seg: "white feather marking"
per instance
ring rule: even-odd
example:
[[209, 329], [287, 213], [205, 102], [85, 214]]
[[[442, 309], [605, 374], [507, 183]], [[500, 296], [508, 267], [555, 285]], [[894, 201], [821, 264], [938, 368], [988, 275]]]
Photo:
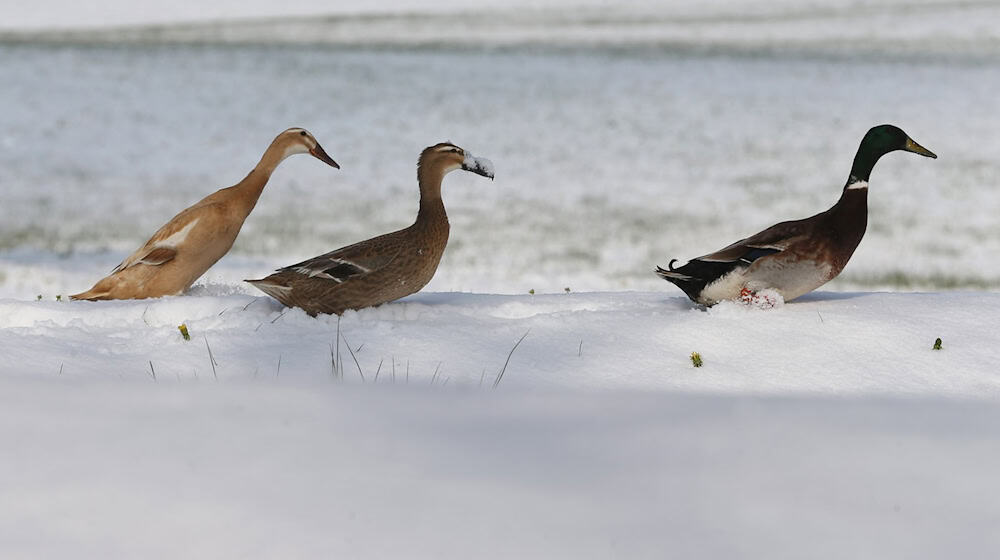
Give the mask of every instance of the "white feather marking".
[[358, 270], [363, 274], [371, 273], [371, 269], [360, 265], [354, 262], [338, 258], [331, 258], [329, 261], [330, 265], [323, 268], [313, 268], [302, 266], [292, 268], [294, 271], [310, 277], [315, 277], [333, 280], [339, 283], [344, 281], [327, 273], [325, 269], [330, 268], [338, 264], [344, 264], [352, 267]]
[[292, 270], [312, 278], [320, 278], [332, 280], [338, 283], [342, 283], [341, 279], [331, 276], [322, 270], [305, 267], [294, 267]]
[[706, 286], [699, 296], [699, 303], [710, 305], [720, 301], [738, 299], [742, 289], [746, 288], [756, 293], [769, 288], [777, 291], [785, 301], [790, 301], [823, 285], [834, 275], [830, 265], [813, 261], [798, 261], [790, 263], [772, 260], [758, 260], [750, 267], [739, 266], [727, 274]]
[[372, 270], [355, 262], [337, 258], [338, 259], [331, 259], [332, 262], [337, 262], [342, 264], [346, 264], [354, 267], [358, 269], [364, 273], [368, 273]]
[[661, 268], [655, 272], [661, 277], [664, 278], [672, 278], [680, 280], [689, 280], [693, 277], [681, 273]]
[[849, 190], [867, 189], [869, 185], [867, 181], [859, 180], [849, 184], [845, 189]]
[[197, 224], [200, 220], [200, 218], [196, 218], [181, 229], [162, 240], [155, 243], [153, 248], [164, 247], [176, 248], [183, 243], [190, 232]]
[[707, 305], [712, 305], [720, 301], [737, 298], [745, 285], [746, 281], [745, 273], [747, 269], [741, 266], [736, 268], [725, 275], [707, 285], [701, 292], [698, 297], [699, 303]]
[[292, 291], [293, 288], [291, 286], [279, 285], [266, 282], [256, 282], [253, 284], [266, 293], [271, 294], [275, 293], [286, 294]]

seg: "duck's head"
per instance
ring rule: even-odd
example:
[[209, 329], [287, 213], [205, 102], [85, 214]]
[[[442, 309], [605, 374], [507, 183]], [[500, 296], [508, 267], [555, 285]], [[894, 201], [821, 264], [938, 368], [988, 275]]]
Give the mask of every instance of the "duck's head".
[[492, 162], [485, 158], [477, 158], [467, 151], [449, 142], [443, 142], [424, 149], [419, 158], [418, 165], [419, 169], [436, 169], [442, 174], [458, 169], [472, 172], [490, 179], [494, 179], [494, 170]]
[[902, 129], [890, 124], [885, 124], [874, 127], [868, 131], [861, 143], [861, 148], [866, 149], [880, 156], [893, 151], [902, 150], [933, 158], [937, 157], [934, 153], [919, 145], [906, 134]]
[[275, 139], [275, 143], [284, 148], [283, 157], [287, 157], [295, 154], [304, 153], [308, 153], [331, 166], [338, 169], [340, 168], [339, 164], [330, 157], [310, 132], [302, 128], [289, 128], [283, 132]]
[[902, 129], [890, 124], [885, 124], [871, 128], [866, 134], [860, 144], [854, 163], [851, 176], [859, 181], [867, 182], [872, 169], [880, 157], [888, 153], [899, 150], [915, 153], [926, 157], [937, 158], [934, 153], [920, 145], [909, 137]]

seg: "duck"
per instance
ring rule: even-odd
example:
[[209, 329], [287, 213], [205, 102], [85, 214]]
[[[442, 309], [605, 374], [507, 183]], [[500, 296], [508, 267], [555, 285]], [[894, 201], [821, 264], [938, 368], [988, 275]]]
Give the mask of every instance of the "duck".
[[277, 135], [265, 151], [259, 162], [242, 181], [232, 186], [218, 190], [177, 214], [154, 233], [145, 244], [126, 258], [107, 276], [96, 283], [90, 290], [70, 296], [74, 300], [104, 300], [141, 299], [182, 294], [217, 261], [229, 251], [238, 235], [244, 222], [255, 206], [272, 173], [283, 160], [294, 154], [307, 153], [338, 170], [340, 165], [329, 156], [311, 133], [302, 128], [290, 128]]
[[[667, 268], [657, 267], [656, 272], [660, 277], [676, 285], [694, 302], [708, 306], [727, 300], [756, 302], [758, 293], [773, 289], [785, 301], [790, 301], [821, 286], [838, 275], [845, 267], [864, 235], [867, 224], [867, 200], [870, 175], [877, 161], [885, 154], [900, 150], [931, 158], [938, 158], [934, 153], [915, 142], [902, 129], [890, 124], [883, 124], [870, 129], [862, 139], [846, 183], [837, 202], [828, 210], [804, 219], [782, 222], [712, 253], [692, 259], [682, 266], [674, 268], [675, 258], [669, 262]], [[773, 294], [767, 293], [763, 304], [774, 304]]]
[[442, 181], [446, 174], [459, 169], [494, 179], [493, 163], [486, 158], [476, 157], [464, 149], [449, 142], [442, 142], [424, 149], [417, 160], [417, 175], [419, 190], [419, 204], [416, 220], [409, 227], [362, 241], [280, 269], [265, 278], [246, 281], [286, 306], [302, 308], [308, 315], [329, 314], [341, 315], [345, 311], [377, 306], [417, 292], [431, 280], [437, 269], [448, 241], [450, 226], [441, 194]]

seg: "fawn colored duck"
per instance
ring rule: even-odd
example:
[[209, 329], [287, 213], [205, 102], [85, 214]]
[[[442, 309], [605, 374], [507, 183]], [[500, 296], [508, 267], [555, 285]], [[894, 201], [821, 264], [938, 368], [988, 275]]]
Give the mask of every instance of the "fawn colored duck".
[[110, 275], [100, 280], [89, 290], [69, 297], [79, 300], [138, 299], [180, 294], [186, 290], [216, 262], [230, 250], [244, 222], [255, 206], [273, 171], [286, 158], [294, 154], [307, 153], [335, 168], [340, 167], [325, 151], [309, 132], [300, 128], [291, 128], [278, 135], [269, 146], [254, 169], [239, 184], [219, 190], [179, 213], [164, 225], [140, 248], [119, 264]]

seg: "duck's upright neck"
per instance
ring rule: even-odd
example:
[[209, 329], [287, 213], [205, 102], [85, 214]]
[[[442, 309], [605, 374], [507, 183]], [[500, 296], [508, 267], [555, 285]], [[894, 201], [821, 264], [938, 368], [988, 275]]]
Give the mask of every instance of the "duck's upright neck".
[[828, 230], [836, 245], [841, 248], [842, 267], [859, 244], [867, 228], [867, 205], [868, 183], [852, 175], [845, 186], [839, 200], [828, 212]]
[[853, 180], [868, 182], [874, 166], [885, 152], [872, 147], [865, 137], [854, 159], [848, 184]]
[[845, 185], [841, 196], [836, 205], [831, 209], [831, 213], [838, 216], [841, 223], [845, 224], [849, 223], [861, 228], [862, 235], [866, 226], [867, 212], [867, 199], [869, 179], [874, 166], [883, 153], [872, 150], [863, 142], [855, 157], [848, 180]]
[[276, 167], [289, 155], [288, 151], [285, 146], [276, 139], [263, 154], [259, 162], [243, 180], [233, 187], [239, 192], [239, 197], [243, 203], [247, 215], [252, 211]]
[[441, 185], [446, 171], [438, 165], [425, 165], [421, 163], [418, 168], [418, 180], [420, 192], [420, 201], [416, 224], [443, 227], [446, 233], [448, 228], [448, 221], [447, 216], [441, 195]]

